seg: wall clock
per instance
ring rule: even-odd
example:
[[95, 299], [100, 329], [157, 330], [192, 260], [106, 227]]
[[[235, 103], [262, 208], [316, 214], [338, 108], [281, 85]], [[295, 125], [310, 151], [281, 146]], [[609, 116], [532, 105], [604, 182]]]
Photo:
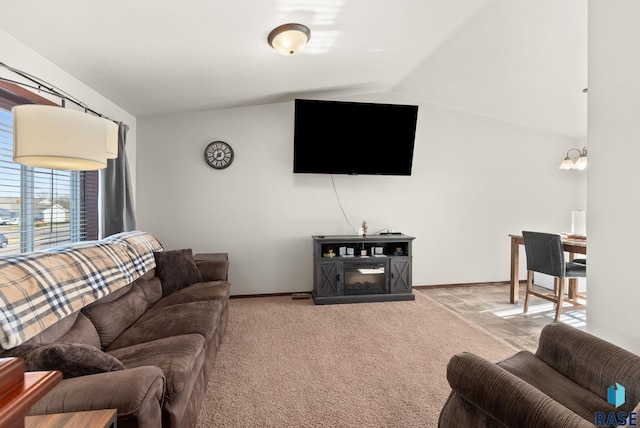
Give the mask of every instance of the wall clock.
[[232, 164], [234, 157], [234, 151], [228, 143], [221, 141], [214, 141], [206, 146], [204, 153], [204, 158], [209, 166], [216, 169], [225, 169]]

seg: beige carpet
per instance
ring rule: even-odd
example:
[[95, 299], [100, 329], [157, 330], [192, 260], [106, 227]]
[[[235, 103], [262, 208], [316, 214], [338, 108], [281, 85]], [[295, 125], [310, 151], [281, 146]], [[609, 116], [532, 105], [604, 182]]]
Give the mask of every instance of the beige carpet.
[[419, 292], [415, 292], [416, 301], [315, 306], [311, 300], [294, 300], [290, 297], [268, 297], [231, 299], [228, 329], [217, 358], [198, 423], [199, 428], [224, 427], [435, 427], [440, 410], [450, 391], [446, 378], [446, 364], [451, 356], [462, 351], [471, 351], [494, 361], [517, 352], [515, 348], [486, 332]]

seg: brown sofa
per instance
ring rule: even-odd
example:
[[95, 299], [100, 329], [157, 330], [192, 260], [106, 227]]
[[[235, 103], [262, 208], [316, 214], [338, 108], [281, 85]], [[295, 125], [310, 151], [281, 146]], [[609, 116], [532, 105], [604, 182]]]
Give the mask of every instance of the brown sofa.
[[[539, 340], [539, 346], [535, 354], [523, 351], [495, 364], [471, 353], [461, 353], [451, 359], [447, 368], [447, 375], [452, 391], [441, 412], [439, 419], [439, 427], [578, 427], [611, 426], [597, 423], [621, 419], [638, 424], [640, 419], [640, 357], [594, 336], [561, 323], [553, 323], [544, 327]], [[608, 403], [608, 389], [617, 384], [625, 387], [625, 403], [617, 407]]]
[[154, 251], [155, 266], [134, 281], [70, 314], [18, 346], [3, 352], [2, 356], [24, 357], [27, 368], [44, 370], [57, 369], [63, 371], [64, 379], [30, 409], [31, 415], [115, 408], [118, 413], [118, 427], [194, 427], [227, 323], [230, 284], [227, 280], [228, 261], [225, 255], [192, 256], [191, 250]]

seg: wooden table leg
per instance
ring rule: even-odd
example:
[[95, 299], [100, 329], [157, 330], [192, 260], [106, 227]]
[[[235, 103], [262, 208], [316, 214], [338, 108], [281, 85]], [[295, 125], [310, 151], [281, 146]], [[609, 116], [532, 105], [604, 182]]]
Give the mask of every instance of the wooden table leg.
[[511, 237], [511, 255], [510, 260], [511, 264], [510, 271], [511, 269], [510, 280], [510, 302], [517, 305], [519, 297], [519, 244], [516, 237]]
[[568, 296], [570, 300], [574, 300], [577, 296], [577, 279], [573, 278], [569, 278]]
[[[569, 278], [569, 285], [567, 293], [568, 293], [568, 297], [571, 301], [577, 297], [577, 290], [578, 280], [575, 278]], [[569, 252], [569, 261], [573, 261], [575, 257], [575, 253]]]

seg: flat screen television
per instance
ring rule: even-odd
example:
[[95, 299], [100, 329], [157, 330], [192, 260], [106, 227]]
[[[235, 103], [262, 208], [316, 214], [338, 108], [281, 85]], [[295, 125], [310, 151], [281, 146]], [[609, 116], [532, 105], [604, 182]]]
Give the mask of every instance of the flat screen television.
[[411, 176], [418, 106], [410, 105], [311, 100], [295, 99], [294, 154], [294, 173], [393, 175]]

